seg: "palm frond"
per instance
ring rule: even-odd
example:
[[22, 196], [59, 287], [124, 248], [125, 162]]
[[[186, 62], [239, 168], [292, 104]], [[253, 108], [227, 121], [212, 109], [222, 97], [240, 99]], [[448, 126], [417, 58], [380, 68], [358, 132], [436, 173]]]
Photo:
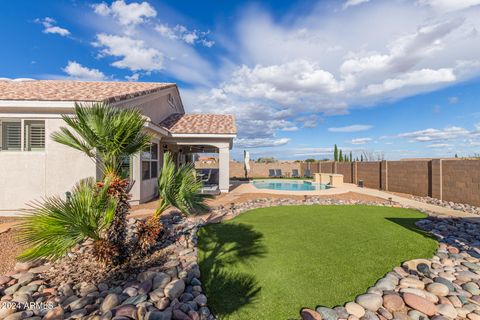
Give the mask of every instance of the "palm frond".
[[187, 164], [176, 168], [170, 153], [165, 153], [163, 165], [158, 182], [159, 198], [159, 205], [155, 214], [158, 216], [165, 210], [170, 207], [175, 207], [185, 214], [191, 214], [203, 211], [209, 208], [204, 201], [212, 196], [200, 193], [203, 184], [197, 180], [195, 170], [192, 164]]
[[121, 162], [123, 158], [139, 153], [150, 143], [152, 136], [143, 130], [146, 119], [141, 115], [140, 111], [134, 108], [116, 108], [104, 103], [96, 103], [92, 104], [75, 104], [75, 112], [74, 116], [68, 115], [63, 115], [62, 117], [68, 127], [61, 127], [59, 132], [52, 133], [52, 139], [57, 142], [81, 151], [94, 160], [99, 160], [101, 168], [105, 173], [118, 174], [120, 169]]
[[88, 238], [96, 240], [101, 239], [101, 234], [110, 224], [114, 216], [117, 201], [107, 193], [110, 181], [106, 181], [103, 187], [99, 188], [93, 178], [89, 178], [80, 181], [73, 189], [71, 199], [65, 200], [55, 196], [46, 198], [44, 202], [34, 202], [28, 210], [22, 215], [18, 230], [20, 243], [27, 244], [29, 248], [18, 257], [22, 260], [32, 260], [40, 258], [56, 259], [62, 256], [77, 244]]

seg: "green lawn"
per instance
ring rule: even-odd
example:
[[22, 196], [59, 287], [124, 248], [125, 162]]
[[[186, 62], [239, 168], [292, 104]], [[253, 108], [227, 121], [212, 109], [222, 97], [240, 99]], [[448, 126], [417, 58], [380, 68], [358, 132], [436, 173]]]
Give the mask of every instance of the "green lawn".
[[298, 319], [301, 307], [315, 308], [318, 304], [331, 307], [345, 303], [364, 291], [394, 267], [409, 259], [432, 256], [436, 248], [436, 240], [417, 229], [413, 223], [426, 216], [418, 211], [405, 209], [369, 206], [286, 206], [251, 210], [228, 222], [204, 226], [199, 233], [199, 257], [203, 283], [213, 312], [222, 319]]

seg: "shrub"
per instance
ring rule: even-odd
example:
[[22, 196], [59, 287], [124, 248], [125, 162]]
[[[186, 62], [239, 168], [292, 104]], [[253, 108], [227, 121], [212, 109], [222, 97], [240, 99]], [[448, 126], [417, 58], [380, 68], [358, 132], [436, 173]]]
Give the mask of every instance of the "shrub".
[[81, 180], [73, 189], [71, 197], [65, 200], [57, 196], [47, 197], [44, 202], [34, 202], [21, 217], [22, 222], [18, 227], [20, 242], [30, 246], [19, 256], [19, 260], [33, 260], [41, 258], [56, 259], [61, 257], [76, 245], [89, 238], [97, 242], [102, 242], [102, 235], [108, 228], [114, 218], [117, 200], [109, 195], [108, 190], [111, 183], [107, 180], [102, 187], [98, 185], [93, 178]]

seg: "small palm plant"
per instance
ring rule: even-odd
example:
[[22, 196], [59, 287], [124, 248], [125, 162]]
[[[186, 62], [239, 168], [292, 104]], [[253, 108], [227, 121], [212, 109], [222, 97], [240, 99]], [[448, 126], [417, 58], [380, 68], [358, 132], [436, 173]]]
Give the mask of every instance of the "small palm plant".
[[99, 247], [104, 242], [102, 235], [108, 228], [113, 220], [118, 201], [109, 195], [110, 180], [106, 180], [103, 187], [99, 187], [93, 178], [81, 180], [74, 188], [71, 197], [66, 200], [59, 197], [47, 197], [43, 203], [35, 201], [27, 211], [20, 218], [24, 221], [18, 227], [20, 242], [30, 246], [19, 256], [19, 260], [33, 260], [41, 258], [56, 259], [60, 258], [76, 245], [87, 239], [93, 239], [95, 247]]
[[118, 201], [115, 216], [109, 230], [108, 241], [116, 247], [119, 255], [112, 261], [116, 264], [120, 264], [128, 257], [125, 250], [126, 226], [126, 219], [130, 206], [128, 202], [131, 183], [121, 175], [121, 166], [123, 160], [144, 150], [150, 144], [151, 136], [143, 130], [146, 120], [137, 109], [127, 108], [116, 108], [104, 103], [95, 103], [90, 105], [75, 104], [75, 116], [61, 115], [68, 127], [61, 127], [59, 132], [52, 133], [52, 139], [57, 142], [66, 145], [83, 152], [94, 161], [99, 164], [105, 178], [111, 179], [109, 191]]
[[157, 209], [154, 215], [140, 226], [139, 231], [139, 235], [140, 247], [145, 251], [149, 249], [156, 241], [162, 230], [162, 226], [160, 222], [160, 215], [168, 209], [174, 207], [180, 210], [183, 214], [188, 215], [204, 211], [209, 208], [205, 203], [206, 199], [212, 196], [200, 193], [202, 187], [202, 183], [196, 179], [196, 172], [192, 164], [186, 164], [177, 168], [172, 158], [171, 154], [167, 152], [164, 155], [163, 166], [158, 180], [159, 200]]
[[177, 169], [170, 153], [165, 153], [163, 167], [158, 181], [159, 199], [159, 203], [154, 217], [158, 219], [161, 214], [170, 207], [174, 207], [180, 210], [183, 214], [188, 215], [200, 212], [209, 209], [205, 202], [206, 199], [212, 196], [200, 193], [202, 186], [202, 182], [197, 179], [195, 169], [193, 164], [184, 164]]

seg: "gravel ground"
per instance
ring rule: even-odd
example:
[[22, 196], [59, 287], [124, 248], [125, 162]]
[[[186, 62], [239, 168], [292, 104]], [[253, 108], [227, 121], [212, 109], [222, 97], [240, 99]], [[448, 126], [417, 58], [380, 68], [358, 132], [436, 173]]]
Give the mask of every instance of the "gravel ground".
[[[0, 234], [0, 276], [10, 271], [12, 271], [16, 261], [15, 257], [23, 250], [23, 246], [19, 244], [16, 238], [14, 231], [11, 230], [7, 232]], [[3, 218], [1, 221], [3, 223]]]

